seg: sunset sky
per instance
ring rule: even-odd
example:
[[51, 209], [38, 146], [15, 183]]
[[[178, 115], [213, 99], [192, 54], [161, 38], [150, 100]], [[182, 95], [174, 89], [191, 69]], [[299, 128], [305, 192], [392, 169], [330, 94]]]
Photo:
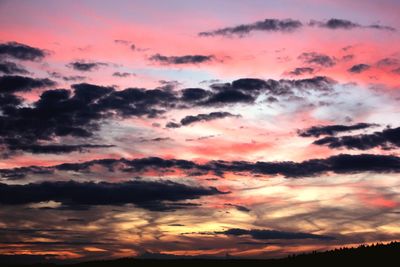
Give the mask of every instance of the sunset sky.
[[281, 257], [289, 254], [376, 242], [398, 240], [400, 233], [400, 33], [400, 2], [396, 0], [339, 0], [259, 1], [213, 0], [191, 1], [178, 0], [158, 1], [21, 1], [0, 1], [0, 257], [35, 260], [85, 260], [126, 257], [147, 257], [184, 256], [266, 258]]

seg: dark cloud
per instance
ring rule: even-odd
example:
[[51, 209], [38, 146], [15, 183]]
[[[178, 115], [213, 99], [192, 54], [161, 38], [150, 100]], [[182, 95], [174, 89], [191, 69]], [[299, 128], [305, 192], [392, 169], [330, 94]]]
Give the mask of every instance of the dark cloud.
[[142, 141], [140, 142], [156, 142], [169, 141], [173, 140], [172, 138], [168, 137], [155, 137], [157, 138], [145, 139], [144, 138], [140, 140]]
[[214, 233], [218, 234], [222, 234], [230, 236], [249, 236], [254, 239], [260, 240], [279, 239], [284, 239], [288, 240], [297, 239], [309, 239], [328, 240], [332, 240], [336, 238], [328, 236], [312, 234], [308, 233], [296, 232], [291, 232], [272, 230], [259, 229], [255, 229], [247, 230], [238, 228], [229, 229], [224, 231]]
[[312, 159], [298, 163], [292, 162], [259, 162], [255, 163], [241, 162], [224, 162], [218, 161], [210, 163], [209, 167], [217, 173], [222, 173], [227, 171], [238, 172], [248, 172], [266, 175], [275, 175], [279, 174], [289, 178], [313, 176], [326, 172], [343, 173], [347, 173], [347, 174], [363, 172], [400, 172], [400, 158], [395, 156], [377, 155], [364, 154], [358, 155], [348, 155], [342, 154], [324, 159]]
[[168, 128], [177, 128], [183, 126], [187, 126], [187, 125], [202, 121], [207, 121], [219, 119], [227, 117], [236, 117], [239, 115], [234, 115], [228, 112], [210, 112], [212, 113], [204, 114], [200, 114], [193, 116], [187, 116], [181, 119], [180, 124], [173, 123], [169, 123], [165, 126]]
[[46, 55], [47, 54], [44, 50], [19, 43], [15, 42], [7, 42], [9, 43], [4, 43], [0, 44], [0, 56], [4, 56], [13, 58], [21, 60], [34, 61], [43, 59]]
[[61, 78], [65, 81], [70, 82], [77, 82], [85, 80], [86, 78], [85, 76], [75, 75], [71, 76], [64, 76]]
[[226, 104], [243, 103], [252, 103], [257, 99], [253, 96], [236, 90], [222, 90], [218, 92], [217, 92], [209, 97], [206, 101], [201, 104], [206, 105], [213, 105], [217, 106]]
[[322, 135], [335, 135], [338, 133], [364, 129], [372, 127], [378, 126], [377, 124], [361, 123], [356, 123], [358, 124], [350, 125], [332, 125], [318, 126], [314, 126], [310, 128], [304, 130], [298, 131], [299, 136], [306, 137], [318, 137]]
[[108, 66], [108, 63], [100, 62], [90, 62], [82, 60], [78, 60], [80, 61], [69, 62], [71, 63], [67, 64], [67, 67], [73, 68], [74, 70], [87, 72], [90, 71], [97, 70], [99, 67], [104, 66]]
[[345, 52], [354, 48], [354, 46], [350, 45], [343, 47], [342, 50], [345, 51]]
[[[280, 19], [266, 19], [262, 21], [258, 21], [254, 23], [237, 25], [238, 26], [228, 27], [222, 28], [210, 31], [201, 32], [197, 35], [205, 37], [216, 36], [233, 37], [235, 36], [242, 37], [249, 34], [254, 31], [279, 32], [292, 32], [299, 29], [303, 27], [303, 23], [298, 20], [290, 19], [278, 20]], [[365, 26], [351, 21], [342, 19], [333, 18], [326, 21], [321, 21], [311, 20], [307, 25], [313, 27], [318, 27], [336, 30], [337, 29], [344, 29], [349, 30], [357, 28], [368, 28], [372, 29], [392, 31], [396, 31], [396, 29], [392, 27], [383, 25], [376, 24], [366, 25]]]
[[381, 25], [377, 24], [373, 24], [365, 27], [379, 30], [383, 30], [392, 31], [392, 32], [396, 31], [396, 28], [389, 26]]
[[241, 78], [243, 79], [239, 79], [232, 82], [232, 89], [239, 90], [250, 91], [255, 90], [259, 90], [268, 86], [268, 83], [265, 81], [260, 79], [248, 78]]
[[173, 171], [177, 169], [186, 173], [191, 176], [207, 175], [212, 173], [218, 176], [222, 176], [226, 173], [247, 173], [272, 176], [279, 175], [289, 178], [311, 177], [331, 172], [339, 174], [350, 174], [366, 172], [385, 173], [400, 173], [400, 158], [392, 155], [381, 155], [367, 154], [353, 155], [342, 154], [320, 159], [312, 159], [301, 162], [286, 161], [276, 162], [257, 162], [235, 161], [211, 161], [203, 164], [199, 164], [193, 161], [174, 159], [165, 159], [154, 157], [129, 160], [127, 159], [108, 159], [96, 160], [78, 163], [66, 163], [49, 167], [32, 166], [28, 167], [9, 169], [0, 169], [0, 175], [5, 179], [22, 179], [28, 175], [37, 174], [50, 174], [54, 175], [54, 172], [70, 171], [87, 173], [90, 172], [92, 166], [98, 165], [107, 169], [111, 172], [120, 172], [129, 173], [133, 175], [139, 175], [146, 171], [159, 172]]
[[332, 67], [336, 64], [336, 60], [335, 59], [324, 54], [313, 52], [304, 52], [306, 53], [302, 53], [298, 58], [299, 59], [305, 63], [309, 64], [313, 64], [325, 67]]
[[298, 80], [288, 80], [284, 79], [278, 80], [265, 80], [249, 78], [245, 78], [236, 80], [231, 83], [215, 84], [210, 85], [212, 92], [208, 98], [197, 103], [200, 105], [220, 106], [238, 103], [254, 103], [259, 96], [263, 94], [271, 97], [274, 96], [287, 96], [295, 94], [296, 91], [309, 90], [323, 91], [328, 90], [329, 91], [334, 82], [324, 77], [314, 77], [314, 78]]
[[194, 55], [174, 56], [165, 56], [160, 54], [156, 54], [148, 58], [152, 61], [155, 61], [160, 63], [170, 65], [168, 64], [173, 64], [177, 65], [182, 64], [197, 64], [202, 63], [209, 62], [215, 59], [216, 58], [212, 55]]
[[155, 117], [165, 112], [165, 108], [171, 109], [175, 107], [178, 101], [178, 99], [175, 92], [169, 90], [159, 89], [150, 89], [128, 88], [121, 91], [115, 91], [101, 100], [98, 105], [103, 109], [115, 110], [120, 115], [124, 117], [135, 116], [142, 116]]
[[285, 79], [277, 80], [270, 79], [266, 80], [246, 78], [236, 80], [231, 83], [217, 84], [210, 85], [214, 93], [206, 100], [199, 103], [205, 105], [217, 105], [236, 103], [252, 103], [262, 94], [269, 96], [292, 96], [296, 94], [296, 92], [313, 91], [318, 92], [328, 92], [332, 90], [332, 86], [336, 83], [334, 81], [326, 77], [320, 76], [311, 78], [292, 80]]
[[132, 42], [126, 40], [118, 39], [117, 39], [113, 41], [117, 44], [128, 45]]
[[11, 107], [11, 108], [19, 105], [22, 104], [22, 99], [12, 94], [8, 94], [0, 93], [0, 111], [5, 110]]
[[47, 78], [43, 79], [38, 79], [22, 76], [17, 76], [8, 75], [4, 76], [0, 76], [0, 94], [5, 93], [25, 92], [30, 91], [34, 89], [41, 88], [52, 87], [56, 85], [57, 84], [53, 81]]
[[[122, 117], [131, 116], [146, 116], [153, 117], [164, 112], [160, 107], [169, 107], [177, 102], [176, 96], [171, 92], [159, 89], [149, 90], [133, 88], [117, 91], [110, 87], [98, 86], [85, 83], [71, 85], [73, 92], [62, 89], [44, 91], [38, 100], [28, 107], [19, 106], [20, 100], [13, 98], [14, 105], [9, 105], [6, 109], [2, 105], [3, 112], [0, 116], [0, 143], [6, 144], [16, 147], [27, 147], [27, 145], [39, 145], [38, 141], [53, 141], [55, 137], [72, 136], [80, 138], [89, 138], [99, 129], [102, 120], [116, 116]], [[39, 80], [25, 77], [13, 76], [5, 76], [0, 78], [0, 87], [2, 92], [28, 91], [35, 87], [53, 85], [52, 81], [45, 79]], [[6, 100], [3, 96], [1, 102]]]
[[89, 182], [81, 183], [73, 181], [63, 182], [45, 182], [37, 184], [14, 185], [0, 184], [0, 204], [7, 205], [19, 205], [51, 201], [58, 202], [66, 206], [79, 206], [86, 205], [90, 206], [105, 205], [115, 205], [134, 204], [139, 207], [150, 210], [157, 211], [162, 211], [173, 210], [190, 206], [191, 203], [178, 203], [181, 201], [193, 199], [197, 199], [203, 196], [217, 195], [223, 193], [212, 187], [207, 188], [190, 186], [166, 180], [167, 181], [131, 181], [119, 183], [105, 183], [107, 182], [95, 183]]
[[342, 19], [333, 18], [326, 21], [317, 21], [313, 20], [309, 22], [309, 26], [314, 26], [331, 29], [335, 30], [338, 29], [342, 29], [349, 30], [357, 28], [366, 28], [382, 30], [395, 31], [396, 29], [392, 27], [377, 24], [367, 25], [365, 26], [348, 20]]
[[289, 75], [299, 76], [300, 75], [308, 74], [312, 74], [314, 73], [314, 69], [310, 67], [298, 67], [293, 70], [288, 72]]
[[291, 32], [298, 29], [304, 25], [300, 21], [291, 19], [286, 19], [282, 20], [276, 19], [266, 19], [264, 20], [249, 24], [243, 24], [232, 27], [228, 27], [206, 32], [201, 32], [197, 35], [202, 36], [229, 36], [227, 37], [233, 36], [237, 36], [241, 37], [248, 34], [253, 31], [281, 32]]
[[161, 86], [157, 87], [158, 89], [171, 90], [177, 89], [183, 84], [175, 80], [160, 80], [157, 82], [159, 82]]
[[400, 61], [396, 58], [384, 58], [380, 60], [375, 64], [379, 67], [388, 67], [400, 65]]
[[166, 125], [167, 128], [179, 128], [182, 126], [178, 123], [172, 122], [168, 122]]
[[126, 72], [114, 72], [112, 75], [115, 77], [119, 77], [124, 78], [132, 76], [135, 76], [135, 74]]
[[53, 71], [49, 71], [47, 72], [52, 78], [61, 79], [68, 82], [73, 81], [71, 82], [76, 82], [81, 81], [85, 79], [86, 79], [86, 77], [77, 75], [69, 76], [64, 76], [60, 73]]
[[5, 74], [27, 74], [29, 73], [25, 68], [20, 65], [13, 62], [7, 61], [0, 61], [0, 72], [4, 73]]
[[342, 60], [346, 62], [350, 61], [354, 59], [354, 55], [352, 54], [347, 54], [349, 55], [344, 55], [342, 58]]
[[315, 26], [332, 29], [349, 29], [358, 28], [362, 26], [358, 24], [350, 21], [348, 20], [332, 18], [327, 21], [324, 22], [312, 20], [309, 24], [311, 26]]
[[396, 74], [400, 74], [400, 66], [399, 68], [392, 70], [392, 72]]
[[8, 143], [8, 150], [20, 150], [28, 152], [35, 154], [56, 154], [76, 152], [82, 152], [86, 151], [90, 149], [99, 148], [106, 148], [113, 147], [113, 145], [107, 145], [85, 144], [74, 145], [56, 144], [47, 145], [31, 144], [19, 144], [17, 140], [14, 140], [16, 144], [10, 143], [12, 142]]
[[[102, 110], [96, 108], [94, 101], [111, 92], [112, 88], [101, 87], [85, 84], [73, 85], [74, 95], [70, 96], [70, 91], [61, 89], [45, 91], [33, 105], [29, 107], [21, 107], [16, 105], [3, 109], [3, 113], [0, 117], [0, 143], [5, 144], [14, 149], [19, 148], [24, 148], [33, 151], [41, 150], [51, 151], [51, 147], [55, 151], [62, 151], [61, 146], [46, 147], [41, 145], [38, 141], [51, 141], [57, 136], [64, 136], [87, 137], [91, 136], [94, 130], [98, 128], [98, 124], [94, 121], [103, 118]], [[18, 90], [29, 89], [36, 84], [29, 80], [28, 87], [24, 83], [24, 87], [19, 86]], [[69, 150], [73, 149], [75, 147], [70, 147]]]
[[[238, 79], [231, 83], [217, 84], [212, 84], [208, 90], [199, 88], [188, 88], [180, 90], [174, 90], [175, 84], [168, 83], [156, 89], [128, 88], [117, 91], [112, 87], [102, 86], [85, 83], [71, 85], [71, 90], [61, 89], [43, 91], [37, 101], [24, 105], [23, 99], [9, 95], [14, 92], [29, 91], [35, 88], [54, 86], [54, 82], [48, 79], [36, 79], [19, 76], [2, 76], [0, 80], [0, 102], [7, 103], [0, 107], [0, 145], [19, 147], [40, 146], [40, 145], [63, 142], [55, 139], [64, 137], [91, 138], [108, 118], [121, 119], [134, 116], [142, 116], [153, 118], [173, 109], [182, 109], [200, 106], [220, 107], [229, 105], [254, 103], [260, 95], [265, 95], [269, 99], [281, 96], [294, 96], [298, 92], [311, 91], [325, 93], [330, 92], [335, 82], [325, 77], [319, 77], [297, 80], [265, 80], [249, 78]], [[210, 116], [202, 116], [204, 119], [222, 115], [216, 113]], [[170, 123], [168, 127], [174, 127]]]
[[208, 121], [222, 118], [229, 117], [237, 117], [237, 115], [234, 115], [228, 112], [210, 112], [212, 113], [204, 114], [200, 114], [193, 116], [187, 116], [180, 120], [181, 124], [181, 125], [185, 126], [196, 122], [203, 121]]
[[130, 41], [118, 39], [113, 41], [117, 44], [126, 45], [124, 46], [129, 46], [131, 50], [135, 51], [136, 49], [136, 45], [134, 44]]
[[365, 71], [369, 69], [370, 67], [370, 65], [364, 64], [355, 64], [357, 65], [353, 65], [350, 69], [349, 67], [348, 72], [355, 73], [360, 73]]
[[194, 102], [203, 100], [212, 94], [210, 92], [200, 88], [186, 88], [181, 91], [182, 93], [182, 100], [186, 102]]
[[371, 149], [376, 147], [380, 147], [384, 149], [392, 149], [400, 147], [400, 127], [396, 128], [389, 128], [369, 134], [362, 134], [349, 136], [333, 137], [327, 137], [314, 141], [312, 144], [329, 146], [331, 148], [340, 148], [355, 149], [364, 150]]
[[271, 100], [276, 101], [278, 96], [287, 96], [294, 95], [298, 92], [312, 91], [317, 92], [324, 92], [324, 93], [332, 91], [335, 81], [323, 76], [312, 77], [314, 78], [291, 80], [287, 79], [275, 80], [271, 79], [267, 80], [252, 78], [244, 78], [235, 80], [231, 83], [217, 83], [209, 85], [211, 90], [207, 90], [199, 88], [189, 88], [181, 90], [181, 100], [187, 104], [203, 106], [216, 106], [216, 107], [241, 103], [254, 103], [260, 95], [264, 95], [269, 96]]
[[229, 204], [225, 204], [225, 206], [233, 207], [237, 209], [239, 211], [245, 212], [249, 212], [252, 211], [248, 208], [244, 206], [232, 204], [228, 203]]

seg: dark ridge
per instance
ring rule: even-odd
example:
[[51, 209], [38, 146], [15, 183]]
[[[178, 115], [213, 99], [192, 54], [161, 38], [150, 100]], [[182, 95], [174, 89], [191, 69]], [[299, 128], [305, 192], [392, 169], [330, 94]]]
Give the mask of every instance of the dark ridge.
[[369, 266], [387, 263], [393, 264], [400, 259], [400, 242], [393, 242], [386, 244], [379, 243], [371, 245], [363, 245], [353, 248], [342, 248], [321, 252], [314, 251], [309, 253], [294, 255], [278, 259], [252, 259], [236, 258], [228, 254], [219, 258], [211, 256], [207, 257], [191, 256], [179, 256], [163, 254], [144, 253], [141, 258], [124, 258], [112, 260], [102, 260], [68, 264], [42, 263], [19, 265], [13, 265], [6, 262], [8, 256], [0, 256], [0, 263], [2, 267], [11, 266], [50, 267], [60, 266], [83, 267], [128, 267], [179, 266], [216, 266], [220, 267], [229, 266], [241, 267], [262, 266], [332, 266], [332, 264], [352, 264], [356, 266]]

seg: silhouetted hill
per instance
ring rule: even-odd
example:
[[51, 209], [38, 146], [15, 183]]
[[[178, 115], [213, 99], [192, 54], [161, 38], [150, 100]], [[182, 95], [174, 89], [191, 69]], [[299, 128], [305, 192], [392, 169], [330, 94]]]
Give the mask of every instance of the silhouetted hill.
[[[324, 252], [314, 252], [305, 254], [295, 255], [280, 259], [268, 259], [264, 260], [248, 259], [221, 258], [217, 259], [203, 259], [194, 257], [174, 258], [170, 256], [163, 258], [158, 254], [157, 259], [152, 259], [147, 257], [143, 258], [125, 258], [114, 260], [95, 261], [70, 264], [66, 264], [61, 266], [76, 267], [146, 267], [169, 266], [189, 266], [187, 267], [202, 266], [208, 267], [215, 266], [221, 267], [228, 266], [242, 266], [246, 267], [259, 266], [324, 266], [334, 264], [351, 264], [355, 266], [368, 266], [382, 264], [388, 264], [396, 266], [400, 259], [400, 242], [393, 242], [388, 244], [378, 244], [367, 246], [362, 245], [356, 248], [342, 248]], [[45, 264], [21, 265], [17, 266], [44, 267], [52, 267], [61, 265], [44, 263]], [[5, 266], [1, 262], [0, 257], [0, 265]]]

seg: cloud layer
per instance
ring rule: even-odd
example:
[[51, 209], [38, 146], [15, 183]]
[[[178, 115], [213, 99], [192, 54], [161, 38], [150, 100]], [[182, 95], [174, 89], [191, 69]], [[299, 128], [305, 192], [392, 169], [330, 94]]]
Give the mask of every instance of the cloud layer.
[[191, 199], [195, 199], [203, 196], [221, 194], [221, 192], [214, 188], [203, 188], [187, 186], [170, 181], [155, 182], [145, 181], [133, 181], [121, 183], [81, 183], [73, 181], [67, 182], [46, 182], [38, 184], [14, 185], [0, 184], [0, 203], [4, 205], [18, 205], [51, 201], [59, 202], [63, 205], [73, 209], [76, 207], [98, 205], [115, 205], [134, 204], [142, 208], [151, 210], [160, 211], [181, 208], [185, 207], [185, 204], [164, 204], [163, 201], [169, 201], [174, 202]]

